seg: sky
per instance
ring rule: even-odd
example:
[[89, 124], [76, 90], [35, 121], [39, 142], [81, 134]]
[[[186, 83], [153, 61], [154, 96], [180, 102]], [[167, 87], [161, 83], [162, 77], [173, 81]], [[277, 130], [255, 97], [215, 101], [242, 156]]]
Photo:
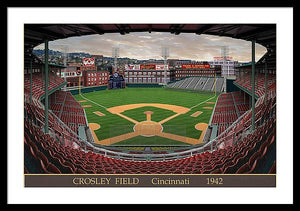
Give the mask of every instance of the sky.
[[[112, 56], [112, 47], [118, 47], [120, 57], [126, 57], [134, 59], [162, 59], [161, 54], [162, 47], [167, 47], [169, 50], [169, 59], [184, 59], [200, 61], [211, 61], [215, 57], [221, 56], [221, 46], [228, 46], [229, 52], [229, 56], [233, 57], [233, 60], [241, 62], [249, 62], [251, 59], [251, 42], [243, 40], [225, 37], [209, 35], [198, 35], [191, 33], [183, 33], [176, 35], [170, 33], [156, 32], [132, 32], [132, 33], [124, 35], [117, 33], [108, 33], [101, 35], [90, 35], [78, 37], [72, 37], [49, 42], [49, 49], [70, 52], [83, 52], [98, 55], [102, 55], [108, 57]], [[266, 48], [256, 43], [256, 62], [266, 53]], [[34, 49], [44, 49], [44, 45], [42, 44]]]

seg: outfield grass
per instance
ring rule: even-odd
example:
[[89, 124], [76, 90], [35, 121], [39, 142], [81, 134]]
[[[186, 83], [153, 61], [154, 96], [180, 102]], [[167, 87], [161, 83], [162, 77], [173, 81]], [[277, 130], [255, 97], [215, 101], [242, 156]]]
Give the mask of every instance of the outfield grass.
[[[214, 94], [206, 93], [199, 93], [168, 90], [161, 88], [125, 88], [127, 89], [109, 90], [97, 91], [83, 94], [84, 97], [92, 101], [82, 102], [79, 104], [84, 105], [91, 105], [92, 107], [84, 108], [88, 119], [88, 123], [96, 123], [100, 124], [101, 128], [95, 132], [99, 140], [119, 135], [133, 131], [134, 123], [131, 122], [119, 116], [106, 111], [106, 108], [123, 105], [141, 103], [155, 103], [168, 104], [186, 107], [189, 108], [193, 107], [190, 111], [185, 114], [180, 115], [163, 124], [164, 132], [185, 136], [198, 139], [202, 132], [195, 129], [195, 125], [201, 122], [208, 123], [212, 113], [212, 110], [205, 109], [202, 107], [212, 107], [215, 105], [203, 103], [195, 107], [194, 106], [210, 98], [209, 102], [215, 102], [217, 98]], [[137, 121], [146, 121], [146, 116], [143, 111], [152, 111], [151, 120], [156, 122], [166, 118], [175, 114], [173, 111], [149, 106], [130, 110], [121, 113]], [[128, 140], [122, 141], [122, 144], [139, 144], [143, 142], [151, 145], [151, 137], [145, 137], [139, 136]], [[169, 145], [180, 144], [177, 141], [169, 140], [159, 137], [152, 137], [153, 143], [157, 144], [160, 140]], [[201, 111], [203, 113], [197, 117], [189, 116], [197, 111]], [[92, 112], [99, 111], [106, 115], [104, 116], [97, 116]], [[79, 95], [74, 96], [78, 101], [85, 100], [85, 99]], [[117, 144], [120, 145], [121, 141]]]

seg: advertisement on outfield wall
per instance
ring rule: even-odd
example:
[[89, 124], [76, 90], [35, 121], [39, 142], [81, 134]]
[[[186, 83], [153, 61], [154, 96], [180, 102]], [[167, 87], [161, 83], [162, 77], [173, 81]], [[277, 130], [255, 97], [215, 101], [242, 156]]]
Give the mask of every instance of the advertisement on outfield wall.
[[156, 70], [169, 70], [169, 66], [167, 65], [156, 65]]
[[166, 70], [164, 69], [169, 70], [169, 65], [165, 65], [149, 64], [126, 64], [125, 66], [125, 70]]
[[83, 66], [95, 66], [95, 58], [89, 58], [83, 57]]
[[182, 64], [181, 67], [183, 69], [209, 69], [210, 67], [210, 65], [208, 64]]
[[140, 70], [156, 70], [156, 65], [154, 64], [140, 64]]
[[140, 70], [140, 65], [138, 64], [133, 64], [135, 65], [131, 64], [126, 64], [125, 66], [125, 70]]

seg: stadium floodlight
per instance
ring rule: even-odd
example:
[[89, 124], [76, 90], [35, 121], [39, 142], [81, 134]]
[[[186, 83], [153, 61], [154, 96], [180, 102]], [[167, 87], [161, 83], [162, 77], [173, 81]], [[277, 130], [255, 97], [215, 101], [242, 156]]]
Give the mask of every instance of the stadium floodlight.
[[164, 46], [162, 48], [162, 58], [163, 56], [164, 60], [168, 60], [167, 59], [169, 56], [169, 48]]
[[164, 60], [164, 85], [168, 84], [167, 83], [167, 71], [166, 73], [167, 60], [169, 56], [169, 48], [164, 46], [162, 48], [162, 56]]
[[116, 47], [116, 46], [112, 48], [112, 56], [114, 59], [114, 70], [117, 71], [117, 59], [119, 56], [119, 47]]
[[222, 56], [224, 60], [226, 60], [229, 54], [229, 50], [228, 46], [222, 46], [221, 49], [221, 56]]
[[[65, 67], [67, 66], [68, 55], [68, 51], [69, 49], [67, 45], [65, 45], [64, 48], [63, 56], [64, 60], [63, 58], [64, 64]], [[65, 68], [64, 69], [64, 82], [68, 81], [66, 79], [66, 69], [68, 68]], [[67, 89], [67, 85], [65, 85], [64, 88], [65, 92]]]
[[[223, 68], [225, 64], [225, 61], [227, 61], [229, 56], [229, 47], [227, 46], [222, 46], [221, 49], [221, 57], [223, 57]], [[229, 64], [227, 64], [227, 76], [229, 76]]]
[[[51, 46], [52, 48], [62, 52], [63, 64], [66, 67], [67, 67], [68, 56], [69, 48], [67, 44], [59, 44], [51, 43]], [[64, 76], [64, 82], [67, 82], [66, 75], [66, 70], [67, 68], [64, 68], [63, 74]], [[63, 88], [64, 92], [65, 91], [67, 90], [67, 86], [66, 84]], [[61, 78], [61, 75], [60, 76]]]

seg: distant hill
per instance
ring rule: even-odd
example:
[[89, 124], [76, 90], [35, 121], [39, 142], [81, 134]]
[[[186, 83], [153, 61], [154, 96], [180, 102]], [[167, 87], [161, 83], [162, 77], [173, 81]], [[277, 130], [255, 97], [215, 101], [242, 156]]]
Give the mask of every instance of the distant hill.
[[[67, 54], [70, 56], [85, 57], [90, 57], [92, 56], [88, 53], [80, 52], [72, 52]], [[63, 52], [52, 50], [49, 49], [49, 53], [47, 54], [54, 56], [56, 55], [59, 56], [63, 55]], [[38, 49], [34, 49], [33, 52], [35, 55], [39, 56], [44, 55], [44, 50]]]
[[[38, 49], [34, 50], [33, 49], [33, 53], [38, 56], [44, 55], [44, 50]], [[49, 50], [49, 53], [47, 54], [52, 55], [61, 55], [64, 54], [59, 51]]]

